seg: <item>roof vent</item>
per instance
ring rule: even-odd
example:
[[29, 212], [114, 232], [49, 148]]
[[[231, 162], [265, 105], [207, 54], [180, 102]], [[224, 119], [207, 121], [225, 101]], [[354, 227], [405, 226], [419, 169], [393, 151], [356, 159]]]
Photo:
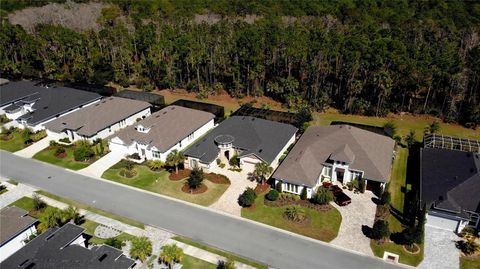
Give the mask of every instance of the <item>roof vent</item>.
[[159, 118], [160, 116], [161, 115], [156, 115], [155, 118]]
[[260, 154], [263, 150], [264, 149], [259, 149], [258, 151]]
[[36, 264], [32, 262], [33, 263], [30, 263], [27, 267], [26, 265], [25, 269], [29, 269], [33, 268]]
[[106, 254], [102, 254], [104, 255], [100, 256], [98, 260], [101, 262], [109, 255]]
[[44, 106], [43, 109], [47, 109], [48, 107], [49, 106]]
[[55, 236], [55, 234], [53, 234], [49, 236], [44, 240], [48, 241], [49, 240]]
[[171, 107], [171, 110], [174, 110], [175, 108], [176, 107]]
[[67, 125], [67, 123], [63, 122], [62, 121], [62, 125]]
[[18, 267], [21, 267], [29, 261], [29, 259], [27, 259], [18, 265], [20, 266]]
[[95, 104], [95, 106], [99, 106], [99, 104]]
[[161, 114], [166, 114], [168, 112], [165, 111]]

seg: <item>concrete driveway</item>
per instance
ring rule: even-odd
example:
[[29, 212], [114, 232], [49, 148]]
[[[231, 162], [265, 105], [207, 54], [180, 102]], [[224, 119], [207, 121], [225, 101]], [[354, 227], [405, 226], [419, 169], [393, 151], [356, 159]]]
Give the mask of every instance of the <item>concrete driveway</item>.
[[227, 190], [223, 194], [215, 203], [210, 206], [211, 207], [236, 216], [241, 216], [241, 208], [238, 204], [237, 200], [241, 193], [248, 187], [254, 188], [258, 184], [254, 181], [250, 181], [248, 178], [248, 173], [243, 171], [241, 172], [237, 172], [231, 171], [225, 168], [223, 169], [216, 166], [210, 169], [211, 172], [227, 176], [230, 180], [231, 184]]
[[92, 164], [85, 168], [78, 171], [77, 172], [83, 175], [100, 178], [105, 171], [125, 157], [125, 156], [120, 153], [116, 152], [110, 152]]
[[340, 212], [342, 216], [342, 221], [338, 235], [331, 243], [337, 246], [360, 252], [364, 254], [373, 256], [373, 253], [370, 247], [370, 239], [365, 236], [362, 231], [362, 226], [365, 225], [372, 227], [375, 217], [376, 205], [371, 199], [376, 196], [372, 192], [368, 191], [362, 194], [356, 194], [347, 190], [343, 190], [352, 200], [351, 204], [341, 207], [332, 202], [332, 203]]
[[423, 269], [459, 269], [459, 252], [454, 243], [460, 239], [453, 231], [443, 229], [426, 224], [425, 227], [424, 259], [418, 268]]
[[35, 154], [48, 147], [50, 142], [52, 139], [48, 137], [46, 137], [42, 139], [25, 148], [14, 153], [15, 154], [22, 157], [28, 158], [32, 158]]

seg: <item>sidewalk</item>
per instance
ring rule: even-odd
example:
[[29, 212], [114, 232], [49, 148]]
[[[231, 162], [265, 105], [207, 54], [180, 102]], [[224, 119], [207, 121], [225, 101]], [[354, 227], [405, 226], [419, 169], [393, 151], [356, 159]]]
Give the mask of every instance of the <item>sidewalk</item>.
[[48, 147], [51, 139], [48, 137], [46, 137], [42, 139], [25, 148], [14, 153], [16, 155], [21, 156], [27, 158], [32, 158], [35, 154]]
[[[163, 245], [174, 243], [183, 249], [186, 254], [205, 261], [216, 265], [220, 259], [226, 261], [225, 257], [177, 241], [170, 238], [174, 236], [174, 234], [161, 229], [149, 226], [145, 226], [145, 229], [141, 229], [104, 216], [83, 209], [79, 209], [79, 213], [85, 216], [86, 219], [108, 226], [137, 237], [146, 236], [152, 243], [152, 254], [158, 256]], [[17, 200], [25, 196], [32, 197], [36, 189], [22, 184], [15, 185], [8, 183], [5, 179], [1, 179], [3, 185], [7, 186], [8, 191], [0, 196], [0, 208], [5, 207]], [[49, 205], [62, 209], [68, 208], [68, 204], [63, 203], [40, 194], [37, 195]], [[238, 269], [253, 269], [254, 267], [241, 263], [235, 262]], [[128, 246], [124, 251], [128, 254]]]

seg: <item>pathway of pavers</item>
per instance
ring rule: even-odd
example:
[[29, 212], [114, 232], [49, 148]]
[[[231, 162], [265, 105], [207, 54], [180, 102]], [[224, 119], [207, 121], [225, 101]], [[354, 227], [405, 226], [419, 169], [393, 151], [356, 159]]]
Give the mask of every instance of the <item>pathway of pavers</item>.
[[[149, 226], [145, 226], [145, 229], [141, 229], [101, 215], [82, 209], [78, 212], [87, 219], [138, 237], [145, 236], [152, 242], [152, 252], [156, 255], [161, 252], [161, 247], [166, 244], [175, 243], [184, 250], [185, 254], [192, 256], [210, 263], [216, 264], [220, 260], [227, 260], [223, 257], [215, 254], [181, 242], [171, 239], [174, 235], [171, 233], [161, 229]], [[17, 200], [25, 196], [32, 197], [36, 189], [23, 184], [13, 185], [7, 182], [2, 177], [1, 183], [7, 187], [9, 191], [1, 195], [0, 196], [0, 208], [5, 207]], [[63, 203], [45, 196], [39, 195], [47, 204], [62, 209], [68, 208], [68, 204]], [[255, 268], [242, 263], [236, 262], [237, 268], [242, 269], [252, 269]], [[128, 244], [122, 249], [125, 253], [129, 253], [130, 244]]]
[[46, 137], [42, 139], [25, 148], [14, 153], [14, 154], [27, 158], [32, 158], [35, 154], [48, 147], [51, 139], [48, 137]]
[[332, 244], [338, 246], [363, 253], [372, 256], [374, 255], [370, 247], [370, 239], [365, 236], [362, 231], [362, 225], [372, 227], [374, 221], [376, 206], [372, 199], [374, 196], [373, 192], [367, 191], [362, 194], [356, 194], [347, 190], [343, 190], [352, 200], [351, 204], [341, 207], [334, 202], [330, 203], [341, 212], [342, 220], [338, 235], [335, 239], [331, 241]]
[[421, 269], [459, 269], [459, 251], [454, 244], [460, 238], [451, 231], [427, 225], [425, 225], [424, 254], [424, 258], [419, 267]]

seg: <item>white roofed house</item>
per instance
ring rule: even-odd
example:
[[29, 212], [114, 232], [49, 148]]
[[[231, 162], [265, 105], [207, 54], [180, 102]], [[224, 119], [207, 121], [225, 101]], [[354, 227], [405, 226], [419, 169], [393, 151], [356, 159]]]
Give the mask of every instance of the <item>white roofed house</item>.
[[142, 159], [166, 161], [168, 154], [174, 150], [183, 151], [188, 146], [207, 132], [214, 127], [214, 115], [210, 113], [183, 107], [171, 105], [167, 107], [124, 129], [113, 135], [109, 139], [109, 149], [113, 152], [117, 152], [124, 155], [137, 153]]

